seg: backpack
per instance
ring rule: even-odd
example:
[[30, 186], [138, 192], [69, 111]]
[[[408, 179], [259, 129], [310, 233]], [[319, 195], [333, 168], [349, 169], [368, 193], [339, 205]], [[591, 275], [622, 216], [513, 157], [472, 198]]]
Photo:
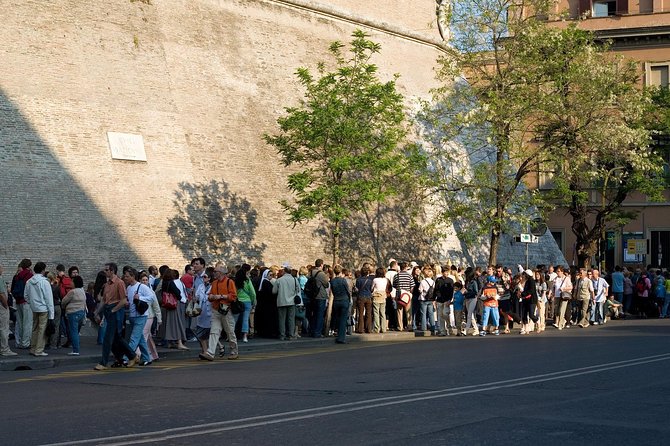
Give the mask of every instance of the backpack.
[[641, 276], [636, 283], [635, 288], [636, 291], [638, 295], [642, 295], [647, 288], [645, 277]]
[[316, 279], [318, 272], [315, 274], [311, 274], [306, 283], [304, 289], [305, 295], [310, 299], [314, 299], [318, 296], [319, 290], [319, 285]]
[[14, 286], [12, 288], [11, 293], [15, 299], [20, 299], [24, 298], [25, 287], [26, 283], [22, 280], [17, 278], [14, 282]]
[[477, 280], [472, 280], [468, 283], [465, 294], [465, 299], [469, 299], [476, 298], [478, 293], [479, 293], [479, 286], [477, 282]]
[[432, 285], [427, 279], [423, 279], [430, 285], [425, 295], [425, 300], [427, 301], [431, 301], [435, 300], [434, 292], [435, 290], [435, 282], [434, 280]]

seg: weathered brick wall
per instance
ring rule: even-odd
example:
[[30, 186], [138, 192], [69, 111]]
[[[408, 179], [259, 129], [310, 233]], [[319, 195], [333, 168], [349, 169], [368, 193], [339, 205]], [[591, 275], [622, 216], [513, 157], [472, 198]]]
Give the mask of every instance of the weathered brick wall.
[[[285, 185], [286, 173], [273, 150], [262, 142], [262, 133], [275, 131], [275, 122], [285, 106], [297, 103], [300, 91], [293, 74], [297, 66], [313, 66], [326, 56], [325, 48], [333, 40], [347, 40], [355, 26], [269, 0], [153, 0], [151, 5], [127, 0], [62, 0], [57, 2], [0, 0], [3, 22], [0, 33], [0, 193], [3, 204], [0, 216], [0, 260], [10, 272], [21, 257], [80, 265], [88, 278], [107, 260], [143, 265], [167, 263], [177, 269], [204, 243], [185, 223], [185, 218], [209, 224], [213, 230], [230, 239], [242, 259], [247, 245], [257, 247], [266, 263], [306, 263], [323, 252], [323, 241], [313, 235], [314, 224], [291, 228], [277, 202], [288, 195]], [[376, 59], [383, 77], [399, 72], [401, 91], [411, 96], [425, 95], [434, 82], [433, 65], [438, 53], [432, 47], [373, 30], [372, 37], [382, 44], [383, 54]], [[326, 4], [375, 19], [389, 12], [389, 24], [428, 34], [433, 2], [322, 1]], [[111, 160], [106, 134], [110, 131], [142, 134], [148, 162]], [[215, 204], [198, 195], [211, 180], [229, 191], [222, 205], [232, 209], [219, 219]], [[179, 200], [174, 192], [186, 192]]]

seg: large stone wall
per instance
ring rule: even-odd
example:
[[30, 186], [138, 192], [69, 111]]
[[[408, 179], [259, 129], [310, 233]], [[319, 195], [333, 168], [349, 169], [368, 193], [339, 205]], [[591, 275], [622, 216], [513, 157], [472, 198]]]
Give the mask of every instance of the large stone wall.
[[[287, 197], [285, 174], [274, 151], [263, 143], [261, 134], [274, 131], [276, 118], [301, 95], [293, 74], [298, 65], [312, 67], [326, 56], [327, 44], [336, 39], [347, 41], [356, 25], [303, 6], [325, 6], [381, 26], [364, 28], [382, 45], [382, 54], [375, 59], [384, 78], [400, 73], [400, 88], [410, 103], [416, 96], [425, 96], [434, 82], [433, 66], [439, 52], [433, 45], [381, 29], [386, 25], [435, 39], [438, 32], [430, 26], [434, 11], [434, 2], [324, 0], [318, 3], [263, 0], [161, 0], [143, 1], [41, 0], [0, 0], [3, 22], [0, 33], [0, 194], [2, 198], [0, 260], [9, 270], [22, 258], [81, 265], [88, 278], [107, 260], [140, 265], [167, 263], [176, 268], [207, 246], [207, 234], [222, 241], [221, 257], [262, 258], [267, 262], [304, 263], [323, 253], [323, 240], [313, 235], [316, 225], [289, 226], [277, 201]], [[143, 135], [147, 162], [111, 160], [106, 133], [112, 131]]]

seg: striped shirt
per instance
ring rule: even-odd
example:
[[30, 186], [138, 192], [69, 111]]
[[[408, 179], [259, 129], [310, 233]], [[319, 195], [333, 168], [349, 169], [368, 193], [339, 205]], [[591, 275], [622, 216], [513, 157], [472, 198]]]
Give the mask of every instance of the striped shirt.
[[414, 286], [414, 280], [411, 274], [407, 271], [400, 271], [394, 278], [393, 286], [397, 289], [405, 290], [411, 292]]

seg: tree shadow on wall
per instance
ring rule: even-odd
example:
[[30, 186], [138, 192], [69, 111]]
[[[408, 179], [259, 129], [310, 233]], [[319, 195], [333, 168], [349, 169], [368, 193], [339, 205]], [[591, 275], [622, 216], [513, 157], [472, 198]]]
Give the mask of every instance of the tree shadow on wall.
[[[422, 217], [412, 210], [407, 210], [406, 203], [401, 202], [396, 204], [380, 206], [372, 211], [358, 212], [342, 223], [340, 246], [340, 258], [343, 265], [357, 269], [365, 262], [372, 262], [378, 267], [388, 267], [388, 259], [426, 261], [434, 259], [435, 250], [432, 245], [432, 237], [429, 229], [420, 224]], [[332, 255], [332, 247], [330, 243], [332, 231], [331, 226], [324, 222], [314, 232], [326, 242], [325, 254]]]
[[261, 260], [266, 247], [265, 243], [257, 244], [253, 242], [257, 226], [257, 211], [253, 209], [249, 201], [230, 191], [226, 182], [213, 180], [208, 183], [180, 183], [173, 202], [176, 211], [175, 216], [169, 219], [167, 232], [175, 246], [181, 250], [185, 257], [202, 256], [213, 262], [221, 260], [231, 265], [243, 262], [257, 262]]

